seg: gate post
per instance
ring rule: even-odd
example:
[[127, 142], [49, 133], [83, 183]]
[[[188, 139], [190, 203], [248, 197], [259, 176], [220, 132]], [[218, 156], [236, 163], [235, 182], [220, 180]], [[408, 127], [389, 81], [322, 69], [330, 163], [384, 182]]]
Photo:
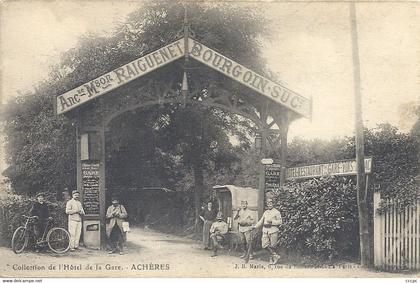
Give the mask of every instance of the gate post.
[[281, 123], [280, 126], [280, 143], [281, 141], [280, 148], [280, 158], [281, 170], [280, 183], [280, 187], [281, 187], [285, 184], [286, 178], [287, 148], [287, 142], [288, 128], [289, 124], [287, 120], [288, 119], [283, 118]]
[[105, 156], [105, 137], [103, 127], [85, 127], [82, 125], [78, 125], [77, 130], [77, 188], [81, 193], [83, 206], [86, 214], [83, 218], [83, 227], [82, 229], [84, 245], [89, 248], [99, 249], [105, 246]]
[[261, 140], [261, 146], [260, 150], [258, 166], [259, 170], [259, 177], [258, 200], [258, 218], [262, 217], [264, 211], [265, 197], [265, 166], [261, 162], [262, 159], [266, 158], [267, 152], [267, 130], [266, 126], [267, 116], [267, 107], [262, 107], [260, 114], [260, 119], [262, 123], [260, 130]]
[[382, 229], [381, 220], [382, 216], [377, 212], [381, 198], [379, 192], [374, 192], [374, 205], [373, 210], [374, 208], [373, 214], [374, 220], [373, 218], [374, 226], [374, 266], [377, 267], [381, 267], [382, 263], [382, 257], [383, 253], [382, 244], [381, 244], [383, 240], [382, 235]]

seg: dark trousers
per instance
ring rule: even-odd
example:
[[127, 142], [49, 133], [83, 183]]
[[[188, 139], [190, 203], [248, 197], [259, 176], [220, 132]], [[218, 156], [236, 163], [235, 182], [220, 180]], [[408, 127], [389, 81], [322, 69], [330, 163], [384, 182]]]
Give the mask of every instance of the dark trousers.
[[210, 248], [210, 229], [213, 222], [208, 220], [205, 220], [203, 226], [203, 247], [206, 248]]
[[219, 249], [223, 247], [222, 246], [224, 241], [224, 236], [223, 236], [220, 234], [212, 234], [210, 237], [212, 241], [214, 254], [216, 254]]
[[36, 222], [34, 226], [34, 230], [35, 236], [37, 241], [40, 240], [43, 235], [45, 229], [47, 224], [47, 221], [43, 219], [41, 219]]
[[117, 251], [123, 251], [123, 235], [121, 230], [116, 224], [112, 229], [109, 240], [110, 240], [110, 246], [112, 250]]

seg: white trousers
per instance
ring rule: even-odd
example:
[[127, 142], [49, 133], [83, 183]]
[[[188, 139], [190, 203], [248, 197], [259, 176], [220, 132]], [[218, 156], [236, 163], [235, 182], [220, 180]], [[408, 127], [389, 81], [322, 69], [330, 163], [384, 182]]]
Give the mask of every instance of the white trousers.
[[78, 248], [80, 239], [82, 226], [82, 222], [80, 221], [69, 221], [68, 224], [68, 231], [70, 235], [70, 247], [71, 249]]

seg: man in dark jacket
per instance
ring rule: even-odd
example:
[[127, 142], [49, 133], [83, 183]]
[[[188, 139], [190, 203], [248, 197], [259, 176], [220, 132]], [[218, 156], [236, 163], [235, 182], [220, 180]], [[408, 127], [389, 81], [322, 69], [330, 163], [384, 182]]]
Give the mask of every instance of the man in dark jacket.
[[217, 211], [211, 206], [213, 205], [211, 201], [209, 201], [206, 208], [202, 207], [202, 212], [200, 216], [199, 215], [200, 218], [203, 222], [203, 246], [205, 250], [211, 249], [210, 248], [210, 229], [212, 224], [215, 219]]
[[50, 218], [51, 221], [51, 219], [48, 206], [44, 199], [44, 194], [42, 193], [38, 193], [36, 197], [37, 197], [37, 201], [34, 203], [29, 212], [30, 216], [37, 216], [36, 222], [35, 225], [35, 232], [37, 240], [39, 240], [42, 236], [47, 223]]
[[114, 253], [119, 252], [122, 256], [123, 252], [123, 244], [124, 238], [123, 223], [128, 215], [126, 210], [124, 206], [119, 203], [119, 198], [114, 196], [112, 199], [112, 205], [108, 207], [106, 214], [106, 219], [110, 221], [106, 226], [106, 233], [112, 250], [108, 253]]

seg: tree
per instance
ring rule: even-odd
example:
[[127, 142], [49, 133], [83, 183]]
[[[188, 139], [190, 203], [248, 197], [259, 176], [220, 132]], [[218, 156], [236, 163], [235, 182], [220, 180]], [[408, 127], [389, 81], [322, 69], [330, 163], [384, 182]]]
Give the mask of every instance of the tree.
[[[33, 95], [28, 95], [16, 101], [10, 101], [4, 115], [5, 124], [4, 129], [6, 136], [6, 145], [7, 163], [11, 165], [5, 170], [4, 175], [10, 178], [16, 192], [21, 193], [27, 193], [31, 195], [38, 191], [46, 191], [61, 192], [65, 187], [75, 188], [75, 175], [76, 171], [75, 166], [75, 133], [70, 121], [64, 117], [58, 117], [54, 116], [51, 101], [46, 95]], [[47, 88], [44, 84], [37, 90], [41, 92]]]
[[[24, 103], [12, 103], [6, 114], [6, 126], [8, 138], [8, 157], [10, 168], [7, 173], [17, 191], [31, 193], [45, 188], [57, 190], [62, 187], [75, 185], [75, 138], [72, 115], [54, 117], [52, 103], [56, 95], [63, 93], [115, 68], [151, 52], [174, 41], [182, 25], [184, 11], [180, 1], [167, 1], [149, 1], [131, 14], [125, 22], [120, 25], [110, 37], [104, 37], [88, 34], [81, 39], [77, 47], [63, 54], [60, 64], [52, 68], [50, 75]], [[153, 119], [143, 125], [130, 125], [125, 132], [130, 133], [134, 129], [138, 130], [138, 137], [154, 137], [149, 142], [155, 142], [164, 151], [155, 150], [147, 157], [148, 147], [138, 153], [142, 159], [153, 160], [154, 164], [151, 168], [158, 170], [175, 162], [178, 155], [182, 155], [183, 165], [192, 168], [197, 194], [195, 204], [197, 211], [204, 184], [204, 170], [221, 170], [234, 160], [234, 151], [226, 135], [235, 128], [230, 125], [223, 129], [219, 126], [229, 120], [244, 123], [231, 115], [218, 111], [189, 108], [175, 113], [158, 110], [154, 117], [155, 121], [161, 121], [165, 115], [169, 115], [171, 124], [162, 126], [160, 130], [183, 134], [178, 139], [181, 148], [167, 147], [163, 141], [164, 135], [152, 127]], [[252, 5], [245, 8], [234, 5], [190, 2], [188, 6], [189, 21], [199, 40], [212, 48], [266, 76], [270, 77], [261, 54], [261, 38], [267, 37], [266, 22], [258, 11]], [[193, 65], [194, 71], [189, 73], [189, 81], [193, 82], [204, 90], [210, 87], [223, 87], [232, 90], [248, 92], [230, 79], [204, 66], [200, 67]], [[181, 78], [183, 63], [175, 62], [147, 76], [157, 82]], [[118, 150], [122, 148], [119, 139], [111, 140], [109, 148], [117, 163], [130, 157]], [[125, 92], [135, 91], [142, 81], [136, 80], [107, 95], [105, 99], [110, 99]], [[177, 183], [180, 177], [158, 175], [160, 181]], [[125, 177], [136, 182], [141, 181], [132, 171], [126, 173]], [[198, 121], [203, 121], [207, 132], [200, 132]], [[189, 131], [183, 132], [184, 124], [179, 121], [190, 122]], [[149, 169], [144, 166], [136, 169], [145, 170]], [[236, 130], [236, 134], [245, 135]]]

